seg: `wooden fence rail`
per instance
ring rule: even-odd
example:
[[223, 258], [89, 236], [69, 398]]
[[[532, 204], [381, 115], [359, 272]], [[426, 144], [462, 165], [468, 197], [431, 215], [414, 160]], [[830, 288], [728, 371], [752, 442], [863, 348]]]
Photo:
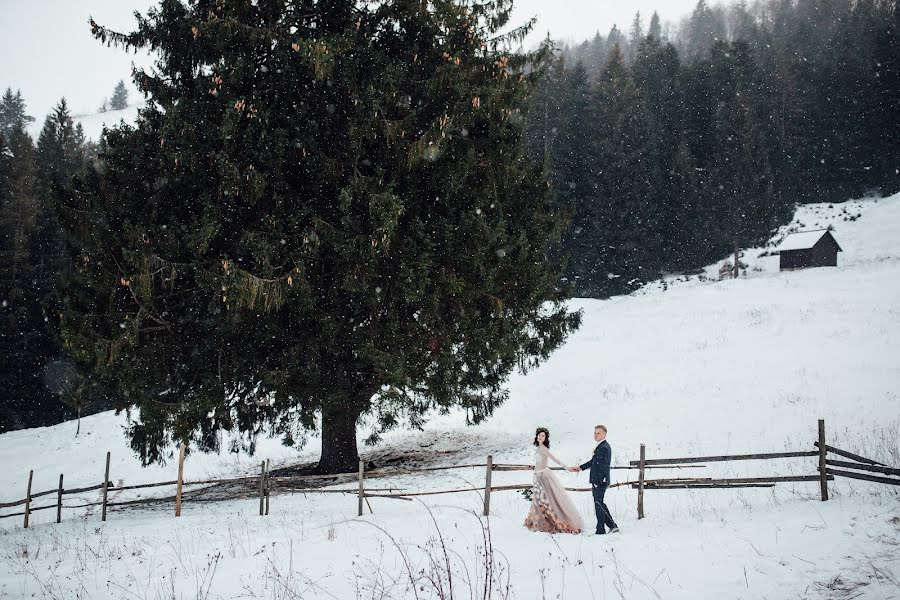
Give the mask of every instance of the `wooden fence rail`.
[[842, 467], [879, 473], [889, 475], [900, 476], [900, 469], [887, 467], [878, 466], [867, 464], [862, 464], [845, 461], [826, 459], [826, 465]]
[[[712, 462], [735, 461], [762, 460], [795, 457], [805, 457], [818, 456], [819, 451], [799, 451], [793, 452], [753, 454], [712, 456], [692, 457], [686, 457], [666, 459], [646, 459], [645, 466], [675, 465], [683, 463], [691, 463]], [[640, 465], [640, 460], [632, 460], [629, 464], [636, 467]]]
[[870, 475], [835, 469], [826, 469], [826, 472], [831, 476], [837, 476], [861, 480], [873, 482], [890, 485], [900, 486], [900, 479], [895, 479]]
[[[874, 460], [828, 445], [824, 445], [827, 451], [853, 460], [859, 462], [871, 465], [880, 466], [888, 466]], [[820, 444], [817, 441], [814, 445], [819, 448]]]
[[[106, 457], [105, 481], [97, 485], [65, 489], [61, 473], [57, 489], [32, 493], [33, 470], [29, 474], [25, 499], [0, 504], [0, 508], [13, 508], [24, 504], [23, 512], [0, 515], [0, 519], [24, 515], [24, 527], [29, 527], [29, 513], [56, 508], [59, 523], [62, 510], [98, 506], [102, 507], [101, 519], [105, 522], [108, 507], [175, 502], [175, 517], [180, 516], [184, 497], [183, 486], [216, 485], [239, 483], [247, 485], [241, 497], [258, 496], [261, 516], [269, 515], [271, 490], [309, 494], [358, 494], [358, 515], [362, 516], [364, 503], [372, 510], [367, 498], [392, 498], [407, 500], [420, 496], [478, 492], [483, 494], [484, 514], [489, 516], [491, 495], [495, 492], [530, 489], [532, 484], [492, 485], [493, 471], [528, 471], [534, 469], [534, 465], [494, 463], [492, 455], [483, 463], [429, 467], [380, 469], [366, 472], [364, 462], [360, 461], [358, 472], [321, 475], [272, 476], [269, 460], [261, 462], [259, 475], [190, 481], [184, 481], [184, 464], [185, 448], [183, 444], [179, 449], [178, 479], [169, 481], [115, 486], [110, 479], [110, 452]], [[837, 476], [891, 485], [900, 485], [900, 469], [825, 444], [824, 420], [819, 420], [816, 450], [767, 453], [668, 458], [646, 458], [646, 444], [640, 444], [640, 458], [610, 469], [638, 470], [637, 480], [616, 483], [608, 487], [630, 486], [638, 491], [638, 518], [644, 518], [644, 491], [654, 489], [704, 489], [750, 487], [772, 487], [778, 483], [820, 481], [822, 500], [827, 500], [827, 483]], [[688, 469], [705, 468], [709, 462], [766, 460], [818, 456], [818, 474], [735, 478], [690, 477], [646, 479], [646, 471], [652, 469]], [[446, 490], [406, 492], [395, 487], [366, 488], [363, 480], [466, 468], [485, 468], [485, 485]], [[175, 496], [110, 501], [108, 493], [175, 485]], [[101, 490], [101, 501], [76, 505], [63, 505], [63, 496]], [[356, 489], [318, 489], [294, 485], [304, 482], [327, 481], [350, 483], [358, 479]], [[32, 500], [56, 493], [56, 504], [37, 507], [31, 507]], [[216, 502], [216, 498], [196, 497], [205, 490], [197, 490], [186, 493], [191, 502]], [[852, 460], [851, 462], [827, 458], [828, 452]], [[593, 491], [590, 487], [565, 489], [574, 492]], [[845, 470], [876, 472], [879, 476]]]

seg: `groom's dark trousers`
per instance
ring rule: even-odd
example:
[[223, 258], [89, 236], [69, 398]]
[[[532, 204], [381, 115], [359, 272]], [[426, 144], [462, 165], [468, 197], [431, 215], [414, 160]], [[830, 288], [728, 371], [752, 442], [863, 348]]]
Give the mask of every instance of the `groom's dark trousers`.
[[581, 471], [590, 469], [590, 475], [589, 479], [591, 484], [597, 522], [596, 533], [601, 534], [605, 533], [605, 527], [613, 528], [617, 527], [604, 500], [605, 494], [610, 484], [611, 448], [607, 441], [603, 440], [595, 449], [592, 459], [580, 466]]
[[608, 480], [606, 484], [592, 485], [592, 491], [597, 521], [597, 528], [596, 533], [600, 534], [605, 533], [604, 526], [611, 528], [618, 527], [613, 520], [607, 506], [604, 501], [604, 497], [609, 485]]

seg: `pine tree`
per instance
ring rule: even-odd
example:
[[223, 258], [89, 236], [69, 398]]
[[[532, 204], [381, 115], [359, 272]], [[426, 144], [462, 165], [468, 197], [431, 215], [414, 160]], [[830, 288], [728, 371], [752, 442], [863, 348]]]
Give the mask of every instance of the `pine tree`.
[[567, 120], [563, 105], [563, 89], [565, 78], [565, 56], [556, 50], [549, 36], [543, 42], [550, 55], [546, 69], [531, 97], [526, 123], [525, 140], [525, 153], [534, 162], [541, 165], [546, 169], [550, 169], [550, 158], [556, 146], [560, 125]]
[[30, 123], [34, 121], [34, 118], [26, 114], [25, 103], [20, 91], [13, 93], [11, 88], [8, 88], [0, 101], [0, 135], [3, 135], [9, 144], [15, 134], [17, 129], [26, 127]]
[[628, 64], [632, 63], [635, 57], [637, 51], [641, 43], [644, 39], [644, 35], [643, 22], [639, 11], [635, 13], [630, 32], [628, 48]]
[[16, 123], [9, 143], [4, 142], [0, 191], [0, 350], [0, 377], [4, 381], [5, 399], [0, 410], [0, 431], [46, 423], [53, 418], [52, 399], [41, 381], [41, 371], [47, 360], [47, 328], [43, 318], [39, 295], [35, 288], [35, 255], [31, 244], [39, 208], [35, 194], [35, 172], [33, 143], [24, 129], [24, 119]]
[[128, 107], [128, 90], [126, 89], [124, 81], [120, 80], [115, 87], [109, 104], [110, 110], [120, 110]]
[[900, 67], [900, 1], [894, 0], [891, 18], [883, 27], [878, 37], [873, 61], [874, 91], [876, 100], [875, 119], [881, 126], [875, 136], [878, 146], [872, 158], [880, 164], [877, 173], [879, 186], [885, 195], [900, 191], [900, 159], [896, 150], [900, 145]]
[[767, 237], [774, 224], [772, 177], [764, 137], [750, 107], [737, 93], [734, 98], [721, 107], [717, 117], [716, 132], [717, 150], [710, 192], [714, 197], [719, 208], [721, 230], [724, 239], [730, 241], [734, 251], [734, 278], [739, 276], [739, 248]]
[[529, 369], [548, 356], [577, 325], [580, 317], [567, 311], [556, 285], [559, 271], [545, 260], [549, 239], [562, 228], [540, 170], [522, 157], [524, 110], [533, 85], [532, 66], [545, 57], [509, 52], [530, 27], [502, 35], [512, 3], [446, 0], [370, 5], [329, 0], [300, 11], [288, 0], [186, 4], [167, 0], [139, 22], [137, 33], [120, 35], [93, 23], [96, 38], [130, 47], [158, 47], [160, 59], [155, 73], [135, 72], [135, 80], [149, 101], [134, 125], [108, 132], [100, 164], [63, 195], [61, 212], [73, 241], [68, 250], [76, 269], [62, 324], [66, 342], [82, 363], [91, 365], [141, 414], [130, 429], [131, 443], [146, 463], [164, 458], [170, 440], [189, 441], [202, 449], [216, 448], [221, 429], [241, 431], [250, 450], [258, 433], [279, 433], [287, 444], [302, 441], [306, 430], [321, 428], [320, 471], [354, 471], [357, 463], [356, 432], [360, 416], [369, 414], [374, 438], [404, 420], [418, 427], [427, 411], [463, 407], [472, 423], [482, 420], [507, 396], [502, 385], [513, 368]]
[[660, 18], [657, 12], [654, 11], [651, 19], [648, 31], [648, 38], [658, 41], [662, 41], [662, 30]]
[[724, 19], [720, 11], [709, 6], [707, 0], [699, 0], [694, 9], [688, 22], [685, 55], [690, 60], [701, 58], [705, 56], [717, 41], [724, 41], [726, 36]]
[[85, 140], [80, 123], [76, 126], [70, 115], [66, 101], [63, 97], [46, 118], [38, 139], [36, 159], [37, 170], [36, 193], [40, 208], [33, 242], [36, 261], [36, 275], [44, 306], [48, 313], [57, 315], [59, 300], [55, 291], [55, 279], [64, 268], [62, 231], [55, 213], [53, 191], [66, 186], [71, 178], [77, 174], [85, 164]]
[[587, 72], [583, 63], [577, 63], [570, 72], [565, 73], [562, 81], [560, 111], [564, 116], [558, 127], [558, 133], [549, 161], [548, 177], [559, 205], [573, 215], [573, 219], [560, 244], [562, 254], [570, 257], [564, 275], [564, 283], [572, 285], [578, 295], [584, 294], [583, 280], [588, 277], [592, 267], [590, 263], [593, 225], [593, 208], [595, 195], [591, 147], [594, 138], [591, 93]]
[[593, 167], [596, 173], [596, 200], [592, 206], [591, 233], [593, 252], [584, 258], [592, 265], [585, 275], [585, 290], [591, 296], [630, 292], [656, 274], [658, 242], [654, 229], [658, 214], [652, 205], [652, 189], [659, 179], [658, 165], [651, 158], [652, 147], [649, 141], [650, 123], [641, 97], [619, 47], [614, 49], [598, 83], [595, 99], [597, 129], [592, 153]]

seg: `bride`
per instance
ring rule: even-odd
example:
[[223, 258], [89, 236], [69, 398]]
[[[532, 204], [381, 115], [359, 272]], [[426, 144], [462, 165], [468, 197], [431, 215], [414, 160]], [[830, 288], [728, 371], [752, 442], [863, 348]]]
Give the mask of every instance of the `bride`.
[[549, 452], [549, 430], [540, 426], [536, 431], [534, 442], [536, 446], [531, 508], [525, 520], [525, 525], [529, 530], [552, 533], [580, 533], [583, 527], [583, 521], [574, 504], [558, 479], [548, 467], [549, 458], [559, 465], [565, 467], [560, 461]]

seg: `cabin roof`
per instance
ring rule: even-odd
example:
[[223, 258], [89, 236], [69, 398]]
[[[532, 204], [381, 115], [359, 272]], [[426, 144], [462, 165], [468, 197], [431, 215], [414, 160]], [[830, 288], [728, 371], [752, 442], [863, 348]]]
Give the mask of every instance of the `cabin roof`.
[[778, 254], [783, 251], [806, 250], [814, 247], [818, 243], [820, 239], [827, 235], [833, 239], [838, 247], [838, 251], [843, 251], [828, 229], [816, 230], [792, 233], [785, 237], [775, 250]]

